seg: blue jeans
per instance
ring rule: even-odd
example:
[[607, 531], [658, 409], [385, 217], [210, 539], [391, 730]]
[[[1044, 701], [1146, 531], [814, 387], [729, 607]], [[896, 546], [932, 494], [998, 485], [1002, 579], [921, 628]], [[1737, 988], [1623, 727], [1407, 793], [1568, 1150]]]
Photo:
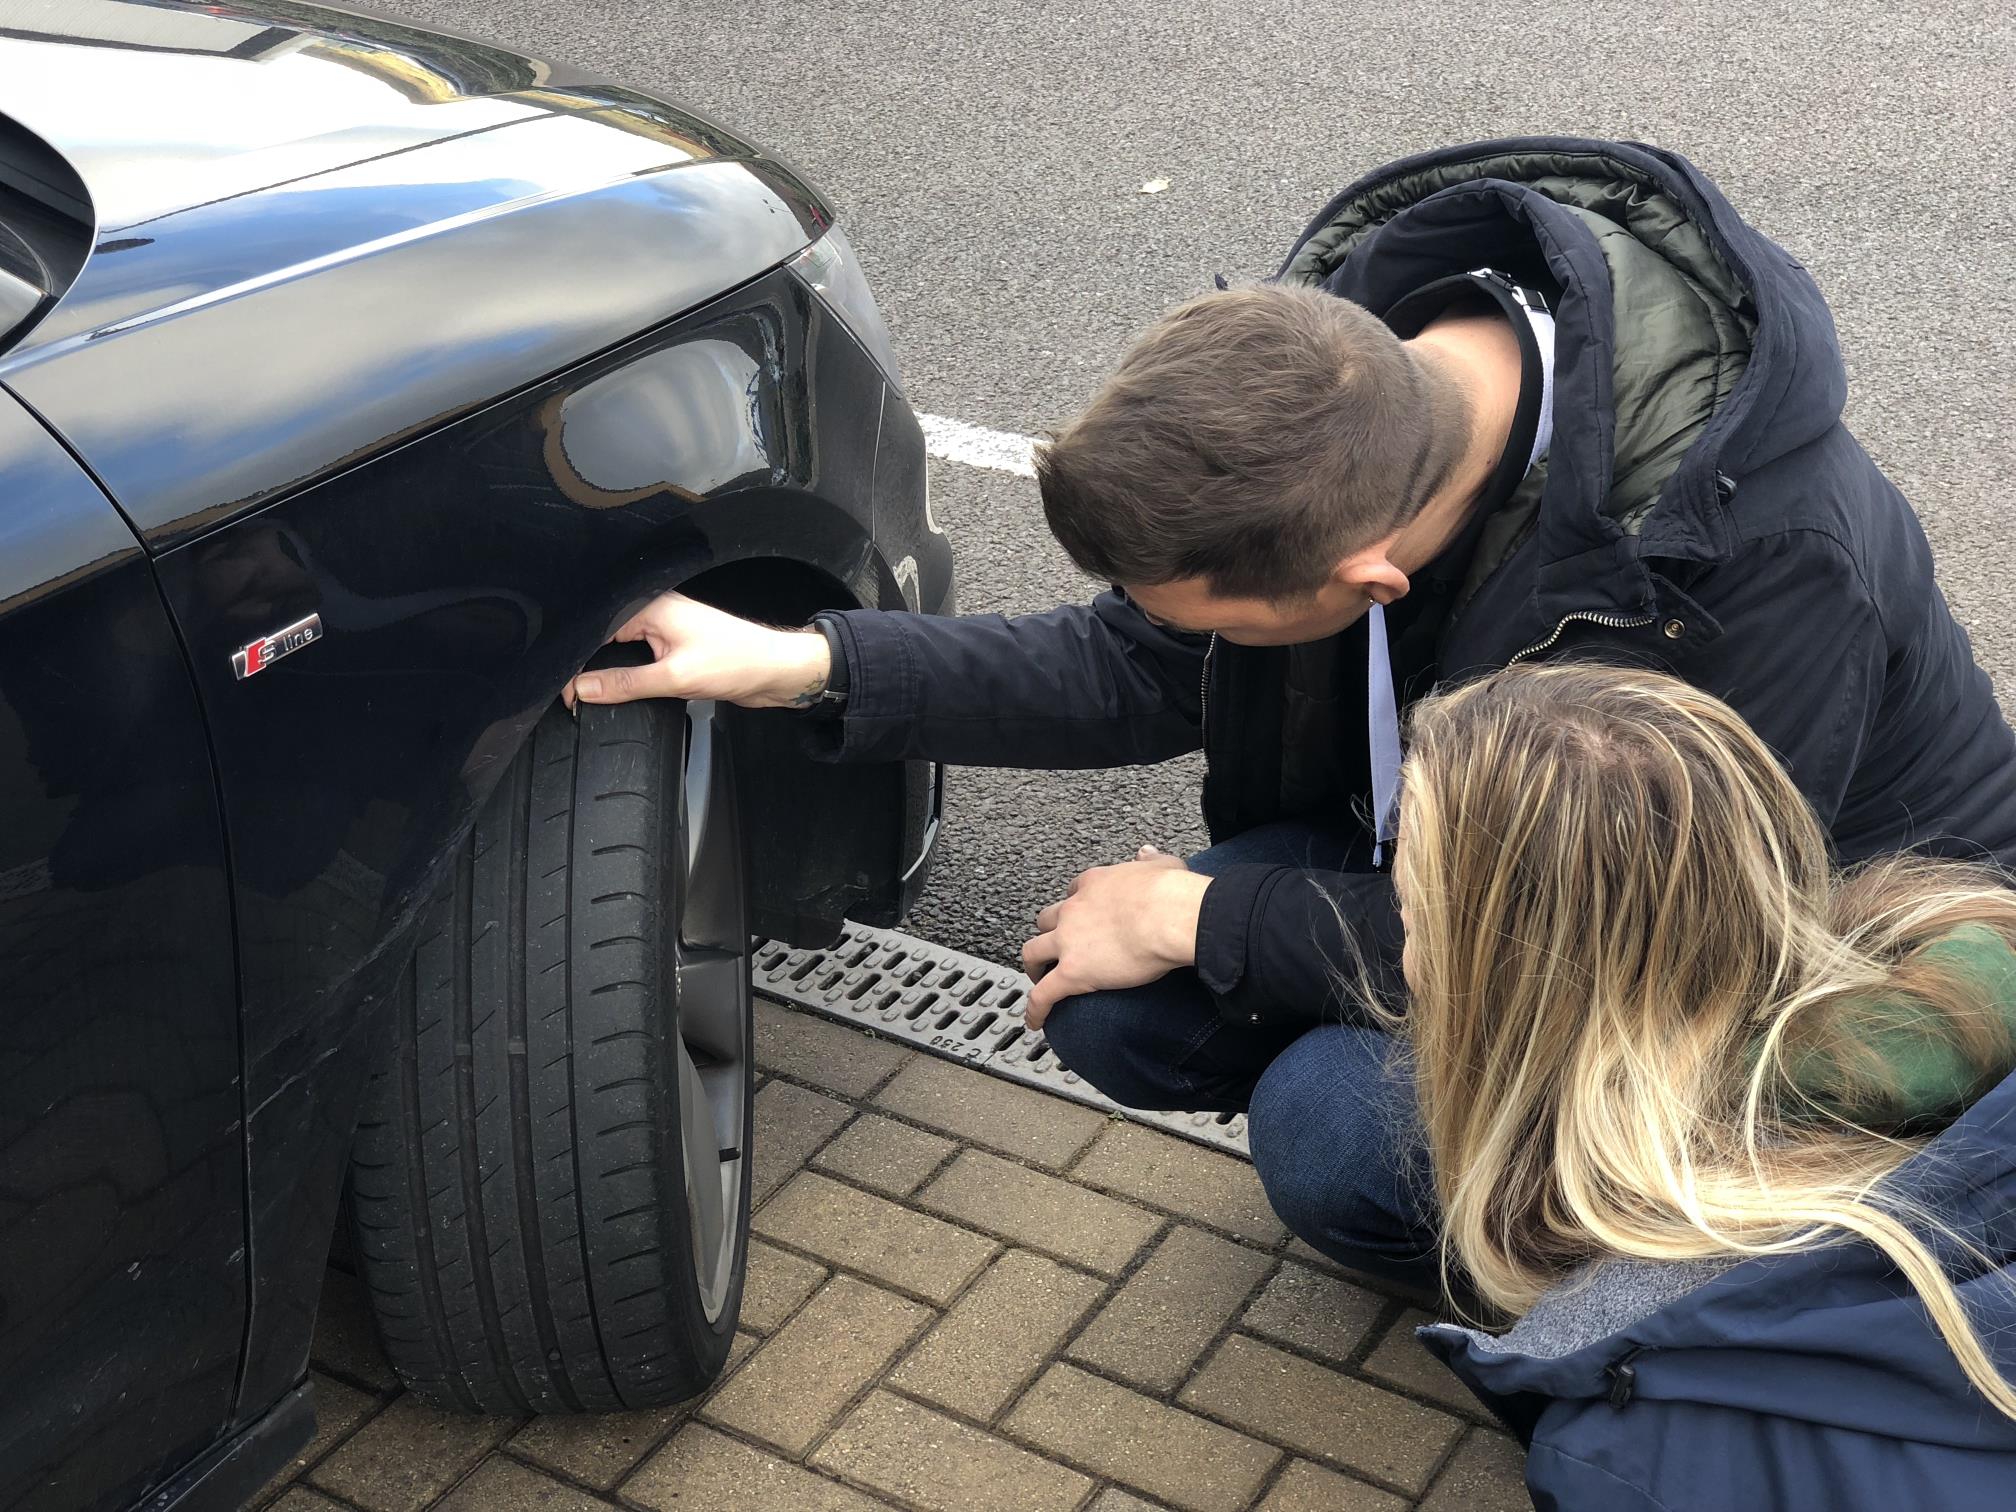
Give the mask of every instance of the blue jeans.
[[[1272, 1205], [1287, 1226], [1317, 1250], [1352, 1268], [1426, 1290], [1438, 1288], [1437, 1221], [1430, 1170], [1403, 1043], [1382, 1029], [1349, 1023], [1268, 1027], [1228, 1022], [1194, 972], [1184, 968], [1143, 987], [1087, 994], [1058, 1002], [1044, 1030], [1062, 1062], [1125, 1107], [1246, 1112], [1253, 1161]], [[1275, 824], [1235, 837], [1190, 859], [1191, 868], [1208, 876], [1230, 863], [1259, 862], [1345, 869], [1355, 860], [1343, 843], [1305, 825]]]

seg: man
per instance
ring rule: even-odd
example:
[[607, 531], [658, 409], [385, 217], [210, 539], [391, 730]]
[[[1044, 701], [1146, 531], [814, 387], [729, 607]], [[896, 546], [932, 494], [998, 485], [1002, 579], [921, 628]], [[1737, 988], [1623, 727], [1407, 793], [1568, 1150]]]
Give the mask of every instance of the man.
[[1419, 1285], [1434, 1280], [1435, 1218], [1404, 1063], [1354, 1008], [1354, 981], [1396, 994], [1401, 934], [1389, 878], [1403, 710], [1436, 682], [1539, 657], [1594, 656], [1660, 665], [1733, 702], [1780, 753], [1849, 862], [1908, 846], [2016, 863], [2016, 743], [1939, 592], [1917, 520], [1840, 423], [1846, 381], [1824, 300], [1799, 264], [1755, 232], [1683, 158], [1639, 146], [1545, 138], [1450, 149], [1384, 168], [1338, 196], [1305, 234], [1274, 285], [1209, 294], [1171, 312], [1139, 339], [1087, 409], [1039, 452], [1038, 478], [1051, 530], [1081, 568], [1116, 587], [1092, 604], [1029, 617], [944, 620], [869, 611], [820, 615], [815, 632], [765, 631], [672, 597], [650, 606], [624, 634], [653, 640], [657, 664], [580, 678], [579, 697], [716, 696], [752, 704], [839, 704], [810, 727], [825, 756], [1043, 767], [1112, 766], [1206, 750], [1204, 810], [1215, 844], [1188, 865], [1145, 848], [1133, 862], [1091, 869], [1039, 917], [1024, 960], [1038, 978], [1029, 1008], [1067, 1065], [1130, 1106], [1247, 1110], [1255, 1163], [1282, 1218], [1315, 1247], [1353, 1266]]

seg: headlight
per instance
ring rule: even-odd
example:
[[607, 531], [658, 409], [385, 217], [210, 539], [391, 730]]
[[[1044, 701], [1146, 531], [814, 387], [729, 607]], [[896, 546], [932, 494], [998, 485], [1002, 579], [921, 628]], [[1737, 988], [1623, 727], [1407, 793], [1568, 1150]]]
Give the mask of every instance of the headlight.
[[849, 242], [836, 226], [792, 261], [790, 268], [817, 293], [881, 367], [892, 383], [901, 390], [901, 377], [890, 335]]

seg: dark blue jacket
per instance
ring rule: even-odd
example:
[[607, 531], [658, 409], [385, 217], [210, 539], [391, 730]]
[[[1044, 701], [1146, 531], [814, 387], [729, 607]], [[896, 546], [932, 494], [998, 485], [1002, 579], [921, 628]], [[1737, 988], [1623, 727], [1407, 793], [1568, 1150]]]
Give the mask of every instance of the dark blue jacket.
[[[1730, 701], [1780, 753], [1847, 862], [1908, 846], [2016, 863], [2016, 742], [1935, 583], [1929, 546], [1910, 508], [1840, 422], [1847, 384], [1825, 300], [1802, 266], [1741, 219], [1711, 183], [1681, 157], [1638, 145], [1546, 139], [1454, 148], [1381, 169], [1326, 206], [1284, 270], [1382, 312], [1432, 280], [1488, 264], [1558, 287], [1554, 438], [1534, 516], [1495, 549], [1489, 572], [1441, 629], [1438, 662], [1443, 678], [1492, 670], [1518, 659], [1595, 656], [1663, 667]], [[1158, 631], [1118, 593], [1029, 617], [941, 619], [868, 611], [833, 615], [850, 678], [847, 713], [815, 736], [827, 756], [1067, 769], [1145, 763], [1206, 750], [1205, 819], [1217, 838], [1281, 817], [1288, 757], [1282, 732], [1288, 650], [1249, 648]], [[1236, 865], [1212, 883], [1200, 919], [1196, 967], [1229, 1018], [1252, 1022], [1312, 1021], [1336, 1010], [1343, 926], [1394, 982], [1401, 934], [1389, 879], [1370, 873]], [[1666, 469], [1651, 508], [1620, 518], [1615, 458], [1648, 447], [1644, 405], [1620, 414], [1616, 401], [1641, 353], [1617, 338], [1665, 312], [1634, 310], [1621, 283], [1613, 299], [1609, 239], [1632, 234], [1654, 247], [1677, 226], [1715, 266], [1721, 295], [1691, 282], [1673, 304], [1698, 299], [1747, 344], [1747, 360], [1698, 383], [1706, 423]], [[1363, 716], [1343, 704], [1330, 761], [1354, 785], [1366, 768]], [[1364, 666], [1363, 624], [1346, 633], [1340, 664]], [[1331, 255], [1318, 255], [1351, 223], [1360, 231]]]
[[[1421, 1330], [1423, 1341], [1528, 1443], [1528, 1483], [1540, 1512], [2006, 1512], [2016, 1505], [2016, 1425], [1974, 1392], [1909, 1285], [1873, 1247], [1856, 1242], [1792, 1257], [1748, 1261], [1619, 1331], [1556, 1359], [1492, 1352], [1462, 1330], [1443, 1325]], [[2016, 1372], [2016, 1078], [2011, 1076], [1898, 1173], [1900, 1188], [1959, 1227], [1988, 1263], [1961, 1267], [1960, 1294], [2004, 1375]]]

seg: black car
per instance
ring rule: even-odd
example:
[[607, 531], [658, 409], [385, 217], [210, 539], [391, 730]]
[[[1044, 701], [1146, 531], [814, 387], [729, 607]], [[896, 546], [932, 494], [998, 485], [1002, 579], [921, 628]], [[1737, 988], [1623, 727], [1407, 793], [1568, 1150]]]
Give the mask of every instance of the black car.
[[284, 1464], [310, 1432], [306, 1352], [342, 1194], [389, 1356], [412, 1391], [466, 1412], [598, 1412], [685, 1398], [720, 1370], [739, 1306], [749, 1204], [751, 935], [827, 944], [843, 916], [893, 923], [920, 888], [938, 817], [933, 768], [812, 765], [792, 716], [667, 703], [566, 712], [556, 694], [645, 600], [668, 587], [777, 624], [852, 605], [949, 609], [951, 553], [927, 513], [923, 441], [859, 267], [820, 196], [784, 163], [678, 106], [488, 45], [311, 4], [0, 0], [0, 1508], [230, 1508]]

